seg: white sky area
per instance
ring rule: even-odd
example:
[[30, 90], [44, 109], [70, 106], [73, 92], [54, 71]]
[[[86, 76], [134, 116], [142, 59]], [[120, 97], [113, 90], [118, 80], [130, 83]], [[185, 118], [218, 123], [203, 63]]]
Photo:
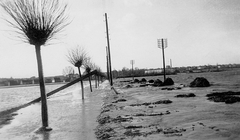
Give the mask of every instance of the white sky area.
[[[186, 66], [196, 66], [198, 65], [240, 63], [240, 0], [68, 0], [69, 6], [68, 14], [71, 22], [60, 35], [57, 36], [58, 39], [53, 41], [51, 45], [43, 46], [41, 51], [43, 63], [44, 76], [48, 76], [61, 75], [64, 68], [68, 66], [72, 66], [68, 61], [66, 56], [69, 49], [74, 48], [78, 45], [84, 47], [88, 54], [97, 65], [104, 71], [106, 71], [106, 28], [104, 20], [104, 13], [108, 14], [110, 41], [112, 64], [112, 69], [120, 70], [124, 67], [131, 68], [130, 60], [135, 60], [134, 67], [143, 68], [162, 68], [162, 51], [157, 46], [157, 39], [162, 38], [167, 38], [168, 42], [168, 46], [165, 50], [165, 55], [166, 65], [169, 65], [171, 58], [173, 67]], [[33, 76], [38, 76], [35, 47], [29, 44], [21, 42], [16, 36], [16, 33], [8, 31], [13, 29], [2, 19], [0, 19], [0, 77], [27, 78]], [[5, 17], [10, 17], [0, 8], [0, 16]]]

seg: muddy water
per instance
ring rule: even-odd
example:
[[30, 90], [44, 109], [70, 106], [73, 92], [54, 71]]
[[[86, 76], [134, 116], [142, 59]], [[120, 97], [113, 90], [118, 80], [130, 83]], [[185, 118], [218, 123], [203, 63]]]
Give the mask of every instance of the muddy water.
[[89, 92], [89, 87], [86, 87], [85, 94], [85, 98], [83, 101], [81, 93], [80, 86], [76, 86], [76, 87], [54, 95], [49, 97], [48, 99], [49, 125], [53, 130], [49, 132], [39, 132], [38, 130], [41, 126], [41, 107], [40, 103], [38, 103], [22, 109], [17, 112], [18, 114], [12, 121], [9, 125], [7, 125], [0, 129], [0, 139], [10, 139], [17, 140], [21, 139], [51, 140], [65, 139], [72, 140], [84, 140], [89, 139], [93, 140], [97, 138], [95, 138], [94, 129], [97, 125], [96, 119], [100, 112], [101, 107], [102, 103], [102, 98], [105, 94], [104, 88], [107, 83], [103, 83], [99, 89], [92, 88], [94, 92]]

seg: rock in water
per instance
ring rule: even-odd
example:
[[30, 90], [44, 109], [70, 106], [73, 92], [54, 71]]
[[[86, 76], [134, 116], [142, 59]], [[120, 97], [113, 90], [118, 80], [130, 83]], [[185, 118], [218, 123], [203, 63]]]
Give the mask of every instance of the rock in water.
[[174, 85], [174, 81], [170, 78], [166, 78], [166, 79], [163, 84], [164, 86], [169, 85]]
[[209, 81], [205, 78], [203, 77], [196, 77], [198, 78], [194, 78], [196, 79], [190, 83], [190, 87], [209, 87], [210, 85]]

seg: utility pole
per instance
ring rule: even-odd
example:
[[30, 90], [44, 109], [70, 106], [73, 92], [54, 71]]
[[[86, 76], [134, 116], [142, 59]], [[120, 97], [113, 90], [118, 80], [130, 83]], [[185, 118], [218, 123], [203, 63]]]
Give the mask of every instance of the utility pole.
[[172, 69], [172, 60], [170, 58], [170, 66]]
[[111, 64], [111, 60], [110, 47], [109, 39], [108, 26], [107, 17], [107, 13], [105, 13], [106, 27], [107, 38], [108, 52], [109, 66], [109, 74], [110, 78], [109, 76], [110, 81], [110, 85], [113, 86], [112, 75]]
[[165, 62], [164, 49], [167, 48], [167, 39], [162, 39], [164, 38], [156, 40], [158, 41], [158, 48], [161, 48], [162, 50], [163, 60], [163, 64], [164, 78], [164, 82], [166, 79], [165, 66]]
[[106, 54], [107, 68], [107, 78], [110, 82], [109, 77], [109, 64], [108, 53], [108, 49], [106, 45]]
[[136, 62], [133, 60], [131, 60], [130, 63], [132, 66], [132, 76], [133, 82], [134, 80], [133, 68], [133, 64]]

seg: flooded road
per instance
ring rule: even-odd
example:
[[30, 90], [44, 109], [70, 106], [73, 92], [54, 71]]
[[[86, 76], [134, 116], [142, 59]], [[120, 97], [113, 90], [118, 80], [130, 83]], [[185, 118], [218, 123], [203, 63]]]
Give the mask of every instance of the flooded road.
[[38, 129], [42, 126], [41, 121], [41, 103], [34, 104], [28, 107], [19, 110], [17, 116], [15, 116], [11, 123], [7, 125], [0, 129], [0, 139], [6, 139], [17, 140], [21, 139], [28, 140], [26, 139], [35, 140], [57, 140], [61, 139], [76, 140], [84, 140], [89, 139], [93, 140], [97, 138], [95, 138], [94, 130], [97, 125], [96, 118], [100, 113], [101, 105], [103, 104], [102, 99], [106, 92], [110, 89], [107, 82], [105, 82], [97, 89], [93, 88], [93, 92], [90, 92], [88, 87], [85, 88], [85, 100], [82, 100], [81, 89], [77, 87], [68, 92], [64, 92], [48, 97], [48, 103], [49, 125], [53, 130], [49, 132], [39, 132]]
[[[27, 85], [26, 86], [18, 87], [11, 86], [7, 87], [1, 87], [0, 90], [0, 100], [1, 104], [0, 109], [1, 112], [27, 103], [39, 97], [40, 95], [40, 90], [39, 85], [33, 85], [35, 86]], [[61, 86], [62, 86], [67, 83], [57, 83], [59, 84], [47, 85], [46, 86], [46, 93], [47, 93], [56, 89]], [[68, 91], [70, 91], [73, 89], [75, 89], [78, 84], [76, 84], [64, 90], [60, 91], [60, 93]], [[89, 84], [85, 82], [84, 85]]]

